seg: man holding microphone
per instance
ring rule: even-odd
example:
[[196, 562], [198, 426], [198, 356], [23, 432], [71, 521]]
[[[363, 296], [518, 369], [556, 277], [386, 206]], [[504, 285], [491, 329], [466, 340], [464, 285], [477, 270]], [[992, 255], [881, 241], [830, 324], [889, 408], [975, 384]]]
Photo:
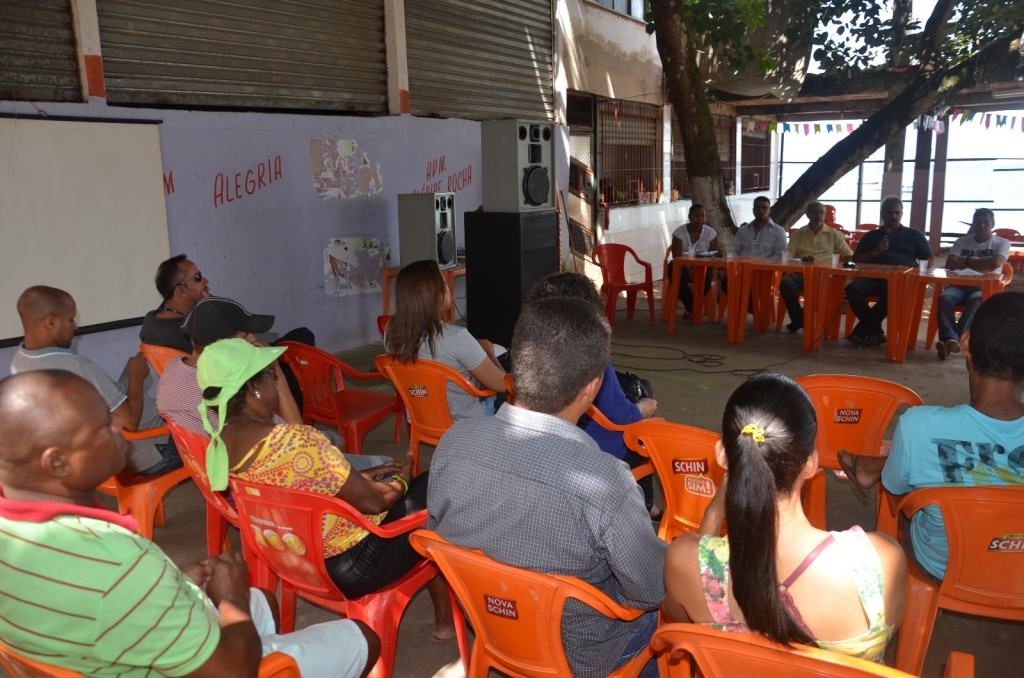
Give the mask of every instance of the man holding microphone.
[[[916, 267], [919, 261], [927, 261], [930, 269], [934, 262], [934, 256], [927, 240], [922, 232], [901, 225], [903, 205], [898, 196], [887, 196], [881, 203], [881, 226], [863, 237], [858, 244], [852, 262]], [[846, 298], [858, 321], [848, 340], [855, 346], [875, 346], [885, 344], [886, 338], [881, 326], [887, 314], [887, 301], [888, 283], [885, 279], [857, 278], [846, 289]], [[868, 297], [879, 297], [874, 306], [869, 306]]]

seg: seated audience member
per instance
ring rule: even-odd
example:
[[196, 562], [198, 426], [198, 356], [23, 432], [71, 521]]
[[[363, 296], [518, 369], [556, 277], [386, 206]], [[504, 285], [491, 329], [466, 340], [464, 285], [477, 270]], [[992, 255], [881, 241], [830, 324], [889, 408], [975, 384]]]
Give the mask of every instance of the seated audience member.
[[[156, 405], [161, 415], [192, 432], [203, 436], [207, 436], [199, 410], [202, 398], [197, 378], [197, 360], [207, 346], [225, 338], [243, 338], [257, 346], [267, 346], [253, 337], [253, 333], [268, 332], [274, 323], [274, 316], [250, 314], [235, 301], [218, 297], [206, 297], [195, 304], [185, 319], [183, 329], [192, 340], [193, 348], [191, 356], [178, 356], [168, 362], [158, 383]], [[278, 398], [278, 409], [272, 415], [275, 424], [303, 424], [303, 418], [276, 361], [275, 381]], [[377, 473], [373, 477], [378, 477], [386, 471], [375, 467], [394, 463], [389, 457], [374, 455], [345, 455], [351, 466], [360, 472]], [[339, 438], [333, 430], [323, 432], [339, 450], [345, 451], [345, 438]], [[211, 410], [208, 414], [212, 428], [218, 429], [217, 413]]]
[[[916, 269], [919, 261], [928, 261], [929, 267], [934, 263], [934, 257], [929, 244], [922, 232], [901, 225], [903, 206], [901, 199], [895, 195], [884, 198], [881, 204], [881, 227], [862, 236], [853, 255], [854, 263], [865, 263], [903, 266]], [[857, 278], [846, 287], [846, 298], [858, 321], [848, 339], [854, 346], [873, 346], [885, 344], [887, 340], [881, 326], [887, 315], [888, 281], [880, 278]], [[867, 299], [872, 296], [879, 298], [872, 308]]]
[[[633, 658], [648, 644], [657, 623], [657, 609], [664, 597], [662, 574], [666, 544], [655, 536], [641, 493], [626, 465], [600, 450], [594, 440], [575, 425], [599, 392], [610, 354], [610, 329], [606, 317], [594, 304], [575, 299], [555, 298], [533, 302], [524, 308], [515, 327], [512, 349], [515, 404], [503, 406], [493, 418], [457, 421], [441, 439], [432, 460], [427, 502], [429, 515], [427, 526], [455, 545], [481, 550], [492, 558], [512, 566], [584, 579], [623, 606], [650, 611], [631, 622], [611, 619], [577, 601], [567, 601], [561, 621], [562, 641], [573, 675], [604, 676]], [[656, 662], [650, 661], [641, 676], [657, 676]]]
[[[738, 229], [730, 249], [732, 256], [748, 256], [762, 258], [779, 258], [787, 246], [788, 240], [786, 231], [770, 218], [771, 208], [771, 201], [766, 196], [759, 196], [754, 199], [753, 208], [754, 220], [742, 226]], [[723, 293], [728, 291], [728, 276], [722, 278], [721, 287]], [[748, 309], [748, 313], [752, 312], [753, 298]]]
[[[888, 457], [860, 456], [841, 450], [839, 460], [846, 474], [861, 488], [870, 488], [880, 481], [889, 493], [899, 496], [921, 488], [955, 485], [971, 486], [1024, 485], [1024, 459], [1020, 456], [1024, 434], [1024, 293], [1005, 292], [993, 296], [981, 305], [975, 316], [972, 328], [962, 336], [962, 350], [966, 357], [970, 403], [950, 408], [925, 406], [908, 409], [899, 420]], [[944, 577], [948, 555], [948, 542], [941, 513], [934, 505], [917, 512], [908, 523], [902, 515], [908, 556], [936, 580]]]
[[[989, 208], [980, 208], [975, 211], [970, 233], [956, 240], [947, 258], [946, 268], [954, 271], [967, 269], [981, 273], [999, 272], [1010, 253], [1010, 241], [992, 234], [995, 214]], [[949, 353], [960, 352], [959, 338], [969, 329], [974, 316], [982, 301], [982, 287], [950, 285], [943, 288], [938, 300], [937, 317], [939, 339], [935, 347], [940, 360], [944, 360]], [[955, 317], [954, 308], [959, 305], [965, 306], [958, 322]]]
[[[495, 356], [494, 345], [486, 339], [475, 339], [465, 328], [445, 323], [445, 314], [451, 303], [450, 293], [436, 262], [429, 260], [420, 260], [404, 266], [396, 278], [396, 312], [386, 328], [384, 344], [387, 355], [399, 361], [414, 363], [418, 358], [441, 363], [457, 371], [473, 385], [501, 393], [505, 391], [503, 369]], [[495, 408], [495, 397], [478, 398], [469, 394], [450, 381], [447, 386], [447, 401], [453, 421], [474, 417], [493, 416]]]
[[[217, 411], [219, 428], [214, 429], [206, 416], [205, 429], [212, 436], [207, 455], [207, 472], [213, 490], [225, 490], [228, 473], [249, 481], [334, 496], [343, 500], [381, 526], [425, 509], [428, 473], [411, 478], [411, 453], [396, 470], [387, 470], [386, 480], [373, 479], [352, 470], [350, 463], [322, 433], [311, 426], [275, 423], [274, 412], [279, 402], [274, 363], [287, 348], [255, 347], [244, 339], [230, 338], [208, 345], [198, 360], [198, 383], [203, 390], [204, 404]], [[323, 534], [327, 573], [348, 598], [358, 598], [395, 582], [422, 560], [409, 543], [407, 534], [392, 538], [382, 538], [337, 516], [325, 516]], [[435, 641], [450, 640], [455, 634], [448, 589], [440, 575], [427, 584], [435, 609]]]
[[[896, 541], [877, 533], [866, 534], [858, 525], [845, 532], [827, 532], [811, 527], [801, 507], [801, 489], [817, 470], [815, 410], [808, 396], [792, 379], [779, 375], [760, 375], [745, 382], [730, 396], [723, 418], [723, 438], [716, 446], [716, 459], [728, 473], [706, 513], [698, 533], [680, 536], [669, 548], [665, 566], [666, 600], [663, 611], [671, 621], [696, 623], [729, 631], [756, 632], [782, 644], [805, 643], [859, 658], [880, 661], [888, 641], [902, 620], [905, 595], [906, 560]], [[728, 537], [719, 537], [724, 522], [728, 522]]]
[[[51, 287], [35, 286], [24, 291], [18, 300], [17, 308], [25, 334], [24, 342], [15, 354], [10, 367], [11, 374], [47, 369], [59, 369], [72, 372], [86, 379], [102, 394], [122, 430], [133, 431], [155, 428], [164, 425], [153, 400], [145, 393], [144, 382], [149, 372], [149, 366], [141, 352], [129, 359], [120, 380], [116, 382], [89, 359], [78, 354], [71, 346], [77, 326], [75, 319], [77, 312], [75, 301], [67, 292]], [[182, 467], [182, 462], [172, 439], [165, 435], [131, 442], [131, 451], [126, 470], [146, 476], [162, 474]]]
[[5, 572], [0, 582], [0, 642], [27, 657], [87, 675], [220, 677], [225, 675], [256, 678], [261, 657], [278, 650], [295, 658], [304, 678], [353, 678], [367, 675], [379, 655], [380, 639], [364, 623], [345, 620], [330, 621], [282, 636], [275, 631], [274, 596], [248, 587], [245, 561], [238, 552], [229, 551], [181, 571], [155, 544], [137, 535], [135, 518], [106, 509], [94, 499], [96, 486], [122, 469], [130, 449], [99, 393], [86, 380], [63, 370], [44, 370], [0, 380], [0, 529], [19, 546], [4, 549]]
[[[619, 383], [614, 367], [609, 359], [605, 368], [601, 387], [592, 404], [613, 423], [622, 425], [636, 422], [654, 416], [657, 410], [657, 402], [651, 398], [644, 398], [635, 403], [628, 400]], [[603, 312], [604, 300], [592, 281], [582, 274], [566, 272], [548, 275], [536, 284], [526, 300], [527, 304], [550, 298], [574, 298], [590, 303]], [[578, 426], [588, 433], [602, 450], [625, 462], [632, 468], [645, 463], [647, 459], [628, 449], [625, 445], [622, 432], [606, 430], [585, 413], [578, 421]], [[654, 506], [653, 474], [637, 481], [644, 493], [645, 504], [653, 520], [659, 521], [663, 513]]]
[[[672, 235], [672, 260], [689, 252], [693, 254], [705, 254], [718, 251], [717, 231], [706, 223], [706, 212], [703, 206], [695, 203], [689, 208], [689, 221], [675, 230]], [[693, 308], [693, 292], [689, 285], [693, 283], [693, 267], [687, 266], [682, 269], [685, 277], [680, 282], [678, 298], [683, 302], [686, 312], [683, 317], [684, 321], [690, 320]], [[710, 271], [705, 275], [704, 294], [707, 294], [712, 282], [712, 275]], [[672, 281], [673, 271], [672, 263], [670, 259], [668, 271], [669, 280]]]
[[[833, 253], [849, 257], [853, 253], [841, 232], [824, 224], [825, 206], [819, 202], [811, 202], [806, 209], [808, 224], [794, 231], [789, 242], [789, 254], [791, 259], [807, 262], [830, 260]], [[798, 299], [804, 288], [804, 275], [800, 273], [787, 273], [781, 280], [779, 289], [788, 311], [791, 322], [787, 326], [788, 331], [795, 332], [803, 328], [804, 312]]]

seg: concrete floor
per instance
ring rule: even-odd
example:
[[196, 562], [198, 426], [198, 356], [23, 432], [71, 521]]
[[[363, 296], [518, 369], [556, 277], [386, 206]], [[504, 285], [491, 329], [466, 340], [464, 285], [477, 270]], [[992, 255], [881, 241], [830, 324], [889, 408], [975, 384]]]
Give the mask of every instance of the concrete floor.
[[[620, 309], [613, 338], [613, 361], [619, 369], [633, 370], [652, 381], [660, 408], [657, 414], [669, 420], [719, 432], [722, 412], [730, 393], [748, 376], [765, 369], [792, 376], [820, 373], [845, 373], [879, 377], [902, 383], [915, 390], [927, 404], [949, 406], [967, 401], [968, 390], [963, 356], [955, 355], [945, 362], [938, 362], [933, 351], [912, 351], [903, 366], [884, 362], [884, 347], [854, 349], [846, 341], [827, 342], [820, 352], [803, 354], [800, 338], [787, 332], [747, 333], [744, 345], [726, 343], [724, 324], [681, 325], [674, 336], [667, 336], [665, 323], [650, 324], [641, 298], [636, 317], [629, 321]], [[1023, 675], [1015, 654], [1024, 638], [1024, 624], [982, 619], [944, 612], [937, 621], [923, 676], [940, 676], [949, 650], [967, 651], [976, 657], [976, 676]], [[400, 627], [395, 677], [463, 676], [455, 642], [441, 644], [430, 641], [434, 614], [425, 590], [410, 605]], [[205, 556], [205, 509], [200, 493], [189, 483], [174, 490], [166, 499], [167, 526], [156, 529], [155, 540], [177, 564], [187, 565]], [[869, 531], [875, 527], [874, 502], [861, 502], [847, 484], [828, 474], [828, 528], [839, 531], [858, 523]], [[395, 444], [391, 438], [392, 423], [389, 419], [369, 434], [363, 447], [369, 453], [402, 456], [408, 441]], [[358, 369], [370, 370], [381, 345], [375, 344], [344, 353], [342, 357]], [[334, 618], [332, 613], [299, 601], [298, 626]], [[891, 643], [885, 659], [892, 665], [895, 643]], [[429, 450], [423, 461], [429, 463]]]

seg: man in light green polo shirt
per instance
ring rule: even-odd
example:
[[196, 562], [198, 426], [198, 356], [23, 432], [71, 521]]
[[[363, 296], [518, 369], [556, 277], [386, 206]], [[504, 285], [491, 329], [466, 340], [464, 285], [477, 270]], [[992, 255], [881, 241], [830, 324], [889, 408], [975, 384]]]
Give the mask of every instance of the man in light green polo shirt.
[[[807, 207], [806, 213], [809, 223], [791, 234], [789, 242], [789, 255], [791, 260], [802, 260], [807, 262], [828, 260], [835, 253], [848, 257], [853, 254], [842, 233], [824, 224], [825, 206], [820, 202], [811, 202]], [[791, 322], [786, 327], [793, 333], [803, 328], [803, 310], [798, 299], [804, 288], [804, 276], [800, 273], [788, 273], [780, 282], [780, 293], [786, 305]]]
[[304, 678], [365, 677], [379, 654], [379, 639], [367, 626], [348, 620], [329, 621], [286, 635], [276, 634], [271, 596], [248, 586], [245, 560], [235, 551], [212, 557], [182, 572], [156, 545], [138, 535], [134, 518], [105, 509], [94, 497], [96, 487], [124, 467], [130, 449], [102, 396], [88, 381], [68, 371], [44, 369], [10, 377], [0, 382], [0, 643], [25, 657], [92, 676], [218, 678], [225, 676], [255, 678], [263, 655], [278, 650], [295, 658]]

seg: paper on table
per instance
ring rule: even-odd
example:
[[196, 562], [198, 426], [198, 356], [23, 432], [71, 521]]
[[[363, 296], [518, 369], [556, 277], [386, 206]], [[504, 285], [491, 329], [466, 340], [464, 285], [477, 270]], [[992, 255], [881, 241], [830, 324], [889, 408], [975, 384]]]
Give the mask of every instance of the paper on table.
[[966, 276], [982, 276], [987, 274], [971, 269], [964, 268], [966, 269], [951, 270], [947, 270], [947, 274], [951, 275]]

